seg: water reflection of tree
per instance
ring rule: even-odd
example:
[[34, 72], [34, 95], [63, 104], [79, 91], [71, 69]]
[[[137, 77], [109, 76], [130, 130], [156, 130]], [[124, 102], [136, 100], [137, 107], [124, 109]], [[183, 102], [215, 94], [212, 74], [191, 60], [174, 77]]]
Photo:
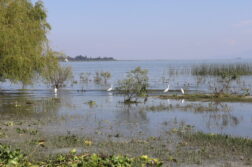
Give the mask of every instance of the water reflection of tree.
[[45, 97], [44, 98], [40, 97], [35, 97], [30, 94], [26, 93], [15, 93], [9, 94], [5, 93], [7, 94], [1, 94], [0, 97], [0, 111], [1, 119], [11, 118], [14, 119], [26, 118], [28, 119], [32, 117], [37, 118], [41, 118], [45, 116], [50, 117], [55, 116], [61, 104], [61, 99], [59, 98]]
[[122, 122], [131, 123], [146, 123], [148, 122], [148, 118], [147, 117], [146, 112], [145, 112], [139, 107], [135, 105], [136, 106], [130, 105], [122, 105], [122, 108], [116, 113], [118, 113], [117, 117], [118, 121]]
[[[211, 103], [206, 103], [207, 108], [205, 109], [207, 114], [207, 118], [206, 125], [208, 129], [216, 128], [221, 130], [228, 127], [233, 127], [237, 126], [240, 122], [239, 118], [231, 114], [231, 112], [232, 108], [227, 103], [215, 102], [209, 102]], [[202, 112], [204, 108], [202, 102], [201, 104], [199, 104], [202, 106], [197, 108], [202, 108], [200, 111]], [[207, 109], [209, 110], [206, 110]], [[196, 113], [196, 110], [195, 111]]]
[[207, 102], [205, 103], [201, 102], [199, 103], [193, 103], [184, 105], [178, 104], [174, 106], [176, 107], [171, 107], [173, 110], [178, 109], [182, 111], [191, 111], [195, 113], [196, 114], [205, 114], [206, 122], [206, 127], [211, 130], [211, 129], [216, 128], [221, 130], [228, 127], [234, 127], [238, 125], [242, 119], [232, 115], [232, 108], [228, 103], [214, 102]]
[[211, 113], [208, 117], [208, 119], [206, 123], [208, 128], [210, 129], [215, 128], [216, 128], [221, 130], [228, 127], [233, 127], [237, 126], [240, 122], [239, 118], [238, 118], [235, 116], [229, 113]]
[[115, 126], [122, 128], [119, 130], [123, 131], [125, 130], [131, 133], [132, 134], [139, 132], [148, 133], [149, 130], [147, 125], [149, 122], [149, 121], [146, 114], [139, 106], [134, 105], [122, 105], [120, 110], [117, 111], [116, 120]]

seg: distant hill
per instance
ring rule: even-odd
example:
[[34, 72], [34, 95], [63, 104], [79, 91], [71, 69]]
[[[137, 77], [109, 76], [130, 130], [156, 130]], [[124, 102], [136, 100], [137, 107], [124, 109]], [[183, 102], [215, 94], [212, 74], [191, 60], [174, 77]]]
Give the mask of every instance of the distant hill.
[[60, 61], [115, 61], [117, 60], [112, 57], [93, 57], [95, 58], [79, 55], [75, 57], [63, 56], [58, 57]]

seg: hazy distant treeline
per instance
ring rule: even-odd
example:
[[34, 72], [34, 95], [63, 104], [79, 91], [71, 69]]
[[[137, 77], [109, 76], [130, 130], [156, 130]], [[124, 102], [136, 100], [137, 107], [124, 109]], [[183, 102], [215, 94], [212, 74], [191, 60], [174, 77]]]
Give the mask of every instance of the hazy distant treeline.
[[70, 56], [64, 57], [63, 56], [59, 57], [60, 62], [61, 61], [66, 61], [66, 59], [69, 61], [114, 61], [116, 60], [112, 57], [96, 57], [92, 58], [94, 57], [90, 57], [79, 55], [75, 57], [68, 57]]

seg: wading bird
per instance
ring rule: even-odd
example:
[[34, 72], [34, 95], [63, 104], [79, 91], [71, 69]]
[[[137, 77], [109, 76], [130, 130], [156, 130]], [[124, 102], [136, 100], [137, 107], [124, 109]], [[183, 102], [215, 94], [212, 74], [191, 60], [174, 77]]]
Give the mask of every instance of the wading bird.
[[181, 93], [184, 94], [185, 93], [183, 88], [181, 88]]
[[113, 90], [112, 84], [111, 87], [106, 90], [109, 92]]
[[54, 92], [56, 95], [58, 90], [56, 86], [55, 85]]
[[164, 91], [164, 93], [168, 92], [169, 90], [169, 83], [168, 86]]

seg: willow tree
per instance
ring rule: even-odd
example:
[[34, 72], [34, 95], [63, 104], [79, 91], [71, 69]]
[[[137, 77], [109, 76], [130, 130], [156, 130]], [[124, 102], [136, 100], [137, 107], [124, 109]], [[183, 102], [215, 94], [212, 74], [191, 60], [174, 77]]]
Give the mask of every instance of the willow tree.
[[[14, 83], [21, 83], [24, 85], [32, 84], [33, 79], [36, 75], [41, 73], [47, 60], [48, 55], [46, 49], [48, 45], [48, 42], [46, 34], [51, 29], [49, 24], [47, 22], [47, 15], [42, 2], [40, 0], [34, 4], [28, 0], [1, 0], [0, 3], [0, 78], [7, 79]], [[58, 65], [56, 61], [51, 61], [57, 65]]]

